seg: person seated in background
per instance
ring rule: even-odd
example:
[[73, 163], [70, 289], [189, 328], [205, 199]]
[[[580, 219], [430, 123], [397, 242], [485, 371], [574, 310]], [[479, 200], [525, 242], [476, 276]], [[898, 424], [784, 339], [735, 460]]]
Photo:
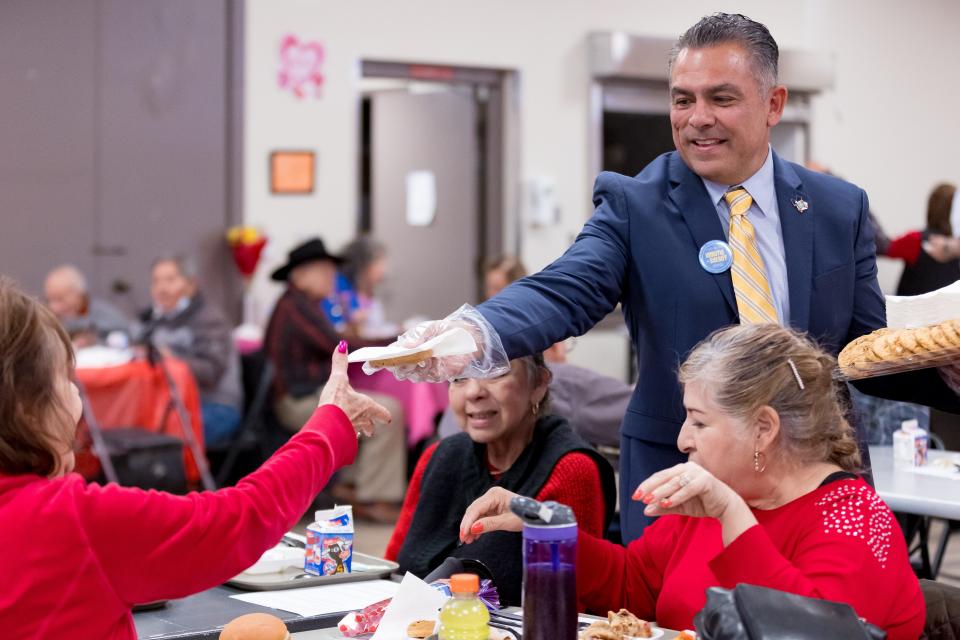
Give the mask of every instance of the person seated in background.
[[485, 299], [491, 298], [511, 283], [527, 275], [527, 272], [523, 264], [518, 258], [509, 255], [505, 255], [488, 260], [484, 268], [484, 291]]
[[598, 537], [604, 535], [615, 508], [614, 472], [608, 463], [574, 432], [566, 419], [551, 414], [548, 387], [551, 374], [540, 354], [512, 360], [510, 373], [492, 380], [456, 379], [449, 387], [450, 403], [463, 431], [424, 450], [413, 475], [400, 518], [386, 549], [386, 558], [399, 562], [401, 572], [411, 571], [422, 578], [451, 556], [481, 560], [492, 572], [502, 603], [519, 606], [522, 577], [521, 537], [517, 534], [496, 534], [459, 547], [460, 516], [471, 502], [493, 486], [545, 500], [553, 500], [573, 507], [580, 529]]
[[387, 253], [385, 245], [369, 237], [360, 237], [348, 244], [341, 253], [342, 262], [338, 271], [334, 293], [323, 301], [323, 309], [337, 330], [353, 337], [376, 337], [396, 335], [398, 327], [387, 322], [382, 305], [375, 295], [376, 290], [386, 277], [387, 267]]
[[51, 270], [46, 277], [44, 285], [44, 294], [47, 305], [65, 328], [78, 348], [104, 342], [112, 332], [119, 332], [128, 340], [131, 326], [130, 320], [125, 314], [107, 301], [93, 297], [89, 293], [86, 279], [83, 274], [77, 267], [67, 264]]
[[241, 424], [242, 388], [239, 357], [234, 347], [230, 326], [222, 312], [215, 306], [208, 302], [198, 289], [196, 267], [192, 260], [182, 255], [163, 256], [154, 261], [151, 271], [151, 289], [152, 307], [142, 314], [144, 340], [164, 354], [183, 360], [189, 367], [196, 380], [200, 394], [205, 445], [219, 445], [228, 441]]
[[[632, 498], [646, 503], [645, 514], [660, 517], [625, 549], [581, 530], [578, 541], [577, 594], [581, 603], [593, 611], [625, 609], [670, 629], [693, 628], [693, 616], [705, 606], [707, 588], [745, 583], [850, 604], [862, 618], [885, 629], [892, 640], [918, 638], [924, 626], [925, 606], [918, 582], [909, 563], [905, 541], [893, 513], [860, 476], [860, 455], [854, 431], [844, 418], [835, 380], [836, 360], [796, 332], [773, 324], [746, 324], [719, 329], [694, 348], [680, 370], [686, 418], [676, 443], [689, 461], [655, 473], [638, 486]], [[461, 534], [469, 544], [498, 531], [520, 531], [521, 523], [507, 508], [513, 493], [498, 486], [469, 506], [460, 525]]]
[[[287, 283], [287, 288], [278, 300], [268, 323], [264, 343], [266, 351], [276, 369], [274, 384], [274, 407], [277, 418], [289, 431], [296, 431], [309, 415], [330, 373], [332, 348], [347, 337], [337, 331], [321, 309], [321, 304], [333, 291], [337, 266], [342, 262], [339, 257], [328, 253], [322, 240], [314, 238], [294, 248], [289, 254], [287, 263], [273, 272], [272, 280]], [[352, 483], [356, 489], [353, 495], [338, 486], [333, 496], [353, 503], [356, 518], [394, 523], [399, 513], [398, 506], [403, 498], [406, 475], [406, 454], [403, 412], [400, 403], [392, 397], [380, 394], [370, 395], [390, 411], [396, 428], [383, 431], [363, 443], [352, 477], [344, 478], [346, 484]], [[380, 345], [385, 342], [355, 340], [354, 346]]]
[[105, 638], [134, 640], [137, 636], [130, 610], [133, 605], [183, 597], [217, 586], [252, 565], [296, 523], [335, 470], [353, 462], [360, 432], [371, 434], [375, 422], [389, 422], [389, 412], [348, 386], [345, 345], [333, 357], [333, 370], [319, 404], [300, 431], [264, 465], [233, 488], [182, 496], [119, 486], [87, 484], [73, 469], [75, 431], [82, 411], [78, 390], [72, 382], [72, 349], [69, 338], [52, 313], [0, 277], [0, 449], [0, 545], [10, 551], [0, 556], [0, 571], [5, 583], [0, 593], [0, 627], [7, 638]]
[[[549, 388], [552, 412], [556, 415], [566, 418], [573, 428], [590, 444], [619, 447], [619, 428], [633, 392], [633, 386], [615, 378], [567, 362], [568, 340], [554, 345], [543, 354], [552, 374]], [[503, 256], [489, 262], [484, 273], [484, 284], [486, 296], [490, 298], [515, 280], [524, 277], [526, 272], [522, 262], [510, 256]], [[442, 416], [438, 428], [439, 438], [446, 438], [459, 432], [462, 428], [449, 406]]]

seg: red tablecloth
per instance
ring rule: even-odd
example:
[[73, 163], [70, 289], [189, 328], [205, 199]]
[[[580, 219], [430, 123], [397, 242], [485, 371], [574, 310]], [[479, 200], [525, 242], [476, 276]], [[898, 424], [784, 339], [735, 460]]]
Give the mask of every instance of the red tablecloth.
[[418, 383], [397, 380], [390, 371], [382, 370], [368, 376], [362, 372], [362, 364], [352, 364], [349, 369], [349, 378], [352, 386], [359, 391], [377, 392], [396, 398], [404, 408], [408, 440], [408, 445], [412, 446], [435, 433], [436, 426], [435, 417], [444, 411], [448, 404], [448, 384]]
[[[171, 398], [163, 372], [144, 360], [135, 360], [126, 364], [103, 368], [77, 369], [76, 375], [85, 390], [95, 417], [102, 429], [137, 426], [183, 439], [183, 426], [175, 410], [166, 413]], [[199, 393], [196, 382], [188, 366], [180, 360], [166, 358], [165, 363], [176, 385], [190, 418], [194, 435], [202, 451], [204, 442]], [[184, 451], [187, 479], [195, 483], [200, 477], [191, 453], [185, 444]], [[99, 471], [99, 465], [94, 458], [92, 468], [89, 459], [83, 460], [78, 454], [78, 470], [87, 477]], [[87, 434], [80, 432], [77, 438], [82, 442], [89, 441]], [[85, 431], [83, 423], [80, 428]]]

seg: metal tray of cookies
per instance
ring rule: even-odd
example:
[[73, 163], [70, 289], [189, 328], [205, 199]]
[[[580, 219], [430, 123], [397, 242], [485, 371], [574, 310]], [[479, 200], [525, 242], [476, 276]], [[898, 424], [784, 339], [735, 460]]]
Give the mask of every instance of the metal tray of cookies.
[[839, 371], [844, 379], [858, 379], [881, 376], [960, 363], [960, 317], [928, 326], [901, 329], [883, 328], [858, 338], [847, 345], [838, 356]]
[[385, 578], [399, 569], [398, 563], [357, 552], [353, 552], [352, 572], [323, 576], [306, 573], [300, 567], [289, 567], [279, 572], [259, 574], [250, 574], [242, 573], [227, 581], [226, 584], [246, 591], [260, 591], [279, 590], [355, 582]]

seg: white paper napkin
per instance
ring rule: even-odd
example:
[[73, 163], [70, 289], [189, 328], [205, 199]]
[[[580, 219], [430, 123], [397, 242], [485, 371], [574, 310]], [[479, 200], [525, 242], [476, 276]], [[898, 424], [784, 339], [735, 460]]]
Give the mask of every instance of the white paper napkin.
[[409, 624], [416, 620], [427, 619], [438, 620], [438, 611], [446, 599], [444, 595], [414, 575], [408, 572], [403, 579], [400, 586], [386, 610], [377, 630], [370, 640], [394, 640], [407, 638], [406, 630]]
[[938, 324], [949, 319], [960, 318], [960, 280], [950, 285], [928, 293], [914, 296], [886, 296], [886, 311], [888, 327], [893, 328], [910, 328], [921, 327]]
[[415, 347], [407, 348], [396, 345], [384, 347], [365, 347], [350, 353], [347, 361], [351, 363], [393, 358], [411, 355], [431, 350], [433, 356], [439, 357], [469, 354], [477, 350], [476, 343], [472, 335], [466, 330], [462, 328], [453, 328]]

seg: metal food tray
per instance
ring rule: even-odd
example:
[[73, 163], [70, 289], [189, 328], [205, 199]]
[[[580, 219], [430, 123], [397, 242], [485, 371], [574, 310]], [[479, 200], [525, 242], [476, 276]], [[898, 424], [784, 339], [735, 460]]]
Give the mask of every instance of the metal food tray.
[[[353, 565], [353, 572], [322, 576], [305, 573], [302, 568], [289, 567], [281, 572], [262, 574], [248, 574], [242, 573], [227, 581], [226, 584], [247, 591], [263, 591], [280, 590], [337, 584], [385, 578], [399, 569], [399, 565], [391, 561], [361, 553], [355, 552], [352, 559]], [[356, 566], [358, 562], [369, 567], [369, 570], [359, 571]]]

